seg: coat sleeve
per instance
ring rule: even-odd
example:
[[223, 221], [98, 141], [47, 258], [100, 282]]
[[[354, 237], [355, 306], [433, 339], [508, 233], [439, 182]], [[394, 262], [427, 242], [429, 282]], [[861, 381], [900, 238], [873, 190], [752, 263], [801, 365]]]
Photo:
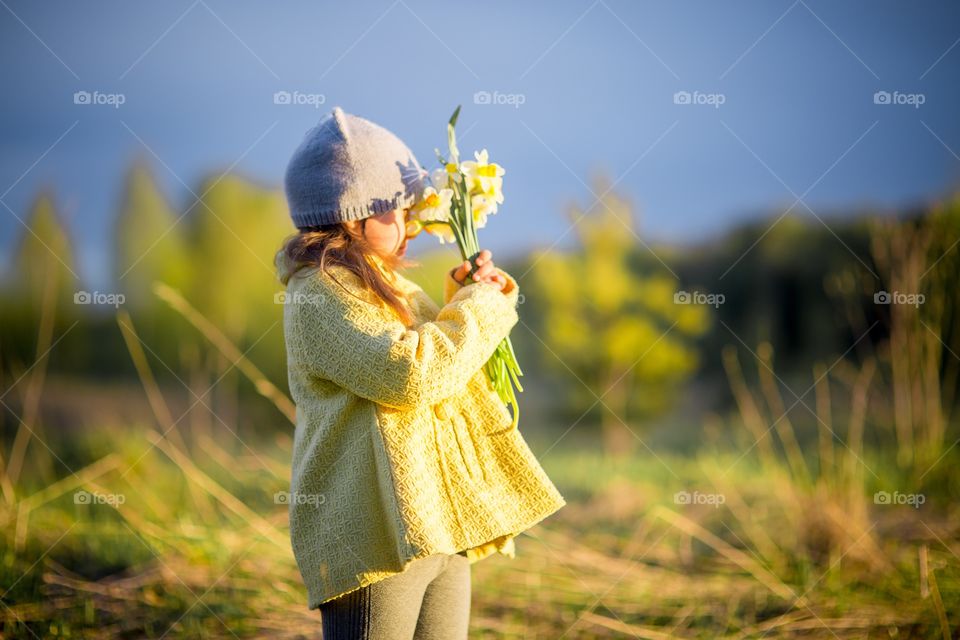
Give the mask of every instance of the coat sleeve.
[[349, 277], [340, 279], [350, 291], [345, 291], [326, 274], [316, 273], [293, 295], [287, 294], [290, 366], [302, 367], [308, 375], [325, 378], [372, 402], [399, 409], [405, 409], [424, 404], [434, 404], [459, 392], [484, 364], [518, 321], [516, 286], [505, 293], [489, 283], [474, 283], [461, 287], [440, 310], [435, 320], [408, 329], [390, 310], [364, 297]]

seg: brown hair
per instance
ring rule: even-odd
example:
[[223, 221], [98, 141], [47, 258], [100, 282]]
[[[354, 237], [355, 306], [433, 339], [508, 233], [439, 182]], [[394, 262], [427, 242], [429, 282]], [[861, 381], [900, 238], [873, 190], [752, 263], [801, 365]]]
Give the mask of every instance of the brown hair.
[[[373, 262], [375, 251], [363, 235], [363, 227], [367, 220], [362, 218], [359, 230], [341, 222], [325, 225], [299, 228], [299, 232], [287, 238], [274, 258], [278, 277], [285, 286], [302, 268], [317, 267], [329, 275], [328, 266], [333, 265], [343, 266], [355, 275], [390, 308], [394, 311], [405, 326], [412, 326], [414, 318], [404, 293], [388, 282], [380, 268]], [[397, 270], [417, 264], [395, 254], [378, 256], [391, 275]]]

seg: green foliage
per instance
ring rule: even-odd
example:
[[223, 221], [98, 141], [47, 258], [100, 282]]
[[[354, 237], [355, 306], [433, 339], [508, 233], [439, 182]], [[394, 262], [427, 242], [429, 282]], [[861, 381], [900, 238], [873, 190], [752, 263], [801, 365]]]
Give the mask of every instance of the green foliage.
[[189, 219], [178, 215], [162, 194], [148, 166], [141, 161], [134, 164], [127, 175], [121, 207], [115, 225], [114, 283], [125, 298], [124, 308], [131, 314], [137, 330], [149, 349], [165, 362], [177, 363], [181, 345], [194, 342], [191, 337], [175, 329], [180, 321], [175, 313], [153, 295], [152, 282], [159, 280], [181, 289], [187, 286], [193, 276], [192, 256], [185, 236]]
[[115, 252], [115, 278], [125, 296], [130, 308], [155, 314], [165, 306], [158, 302], [151, 289], [153, 281], [160, 280], [178, 289], [183, 289], [191, 277], [190, 255], [185, 236], [187, 221], [177, 215], [160, 191], [148, 167], [139, 161], [131, 169], [126, 180], [124, 196], [115, 228], [116, 247]]
[[[194, 198], [181, 208], [174, 207], [164, 196], [148, 165], [143, 160], [133, 163], [127, 174], [113, 233], [113, 282], [104, 294], [118, 294], [149, 355], [164, 362], [158, 372], [165, 377], [180, 366], [205, 368], [213, 378], [232, 364], [205, 358], [198, 333], [153, 293], [153, 282], [162, 282], [180, 291], [189, 301], [262, 366], [265, 373], [274, 379], [285, 379], [284, 349], [281, 325], [282, 309], [273, 296], [282, 289], [273, 266], [274, 256], [292, 229], [281, 190], [261, 186], [235, 175], [212, 177], [199, 185]], [[46, 287], [52, 287], [58, 336], [77, 320], [81, 321], [56, 351], [66, 370], [131, 375], [130, 360], [117, 329], [113, 306], [101, 304], [74, 305], [74, 293], [93, 290], [91, 286], [76, 279], [72, 245], [50, 194], [41, 192], [24, 221], [30, 230], [24, 230], [1, 291], [0, 317], [4, 327], [2, 358], [4, 362], [29, 362]]]
[[[642, 420], [669, 409], [681, 382], [697, 369], [698, 356], [690, 340], [708, 329], [709, 313], [703, 305], [675, 303], [678, 283], [668, 271], [654, 268], [641, 272], [631, 266], [631, 257], [639, 248], [629, 203], [610, 192], [606, 182], [599, 180], [594, 190], [603, 195], [587, 214], [575, 207], [569, 212], [580, 239], [580, 249], [565, 254], [553, 249], [535, 252], [531, 258], [531, 281], [525, 296], [541, 311], [538, 329], [544, 343], [543, 357], [550, 367], [562, 374], [571, 371], [600, 398], [617, 388], [604, 402], [620, 415], [627, 406]], [[567, 375], [562, 377], [575, 387], [581, 384]]]
[[221, 176], [204, 181], [196, 192], [198, 197], [179, 215], [166, 201], [146, 165], [136, 164], [128, 175], [123, 205], [116, 224], [116, 278], [127, 298], [127, 307], [144, 340], [158, 357], [172, 364], [194, 356], [199, 339], [181, 317], [153, 294], [153, 282], [164, 282], [180, 292], [230, 338], [249, 347], [256, 342], [252, 357], [260, 356], [270, 375], [282, 375], [282, 332], [278, 330], [283, 308], [274, 304], [274, 294], [280, 290], [272, 260], [285, 235], [291, 231], [283, 195], [279, 190], [263, 188], [234, 175]]
[[685, 283], [695, 283], [706, 290], [724, 294], [724, 303], [714, 312], [715, 322], [701, 341], [703, 360], [699, 378], [724, 379], [720, 352], [725, 345], [758, 344], [769, 341], [777, 355], [778, 367], [788, 382], [793, 374], [806, 375], [816, 362], [836, 360], [861, 333], [852, 334], [841, 304], [825, 290], [825, 283], [837, 272], [872, 264], [869, 248], [869, 212], [824, 219], [829, 228], [811, 216], [789, 214], [781, 217], [773, 211], [771, 216], [736, 227], [722, 237], [669, 255], [658, 248], [658, 252]]
[[51, 192], [40, 192], [24, 221], [25, 227], [15, 254], [9, 285], [9, 296], [20, 303], [36, 309], [42, 305], [45, 289], [49, 286], [56, 290], [55, 298], [59, 309], [64, 309], [73, 302], [74, 289], [77, 284], [73, 250], [66, 228], [57, 210]]
[[72, 245], [51, 193], [45, 191], [40, 193], [23, 219], [24, 229], [9, 265], [0, 294], [0, 327], [4, 328], [0, 336], [0, 362], [15, 370], [25, 369], [36, 357], [38, 329], [41, 325], [42, 310], [46, 308], [48, 321], [43, 327], [46, 334], [62, 334], [75, 322], [82, 308], [74, 303], [74, 295], [80, 288], [77, 279]]
[[195, 220], [190, 229], [193, 279], [183, 293], [187, 300], [234, 342], [274, 380], [286, 380], [281, 304], [275, 304], [275, 294], [282, 290], [273, 263], [276, 252], [292, 229], [282, 191], [263, 187], [237, 176], [229, 175], [208, 179], [196, 191], [201, 198], [194, 211]]
[[274, 256], [286, 235], [292, 231], [284, 197], [281, 191], [262, 188], [237, 176], [226, 176], [206, 181], [198, 192], [202, 199], [196, 206], [196, 219], [191, 228], [191, 242], [194, 264], [193, 288], [185, 292], [191, 302], [234, 340], [249, 335], [254, 341], [281, 317], [281, 305], [273, 305], [274, 293], [280, 290], [273, 265]]

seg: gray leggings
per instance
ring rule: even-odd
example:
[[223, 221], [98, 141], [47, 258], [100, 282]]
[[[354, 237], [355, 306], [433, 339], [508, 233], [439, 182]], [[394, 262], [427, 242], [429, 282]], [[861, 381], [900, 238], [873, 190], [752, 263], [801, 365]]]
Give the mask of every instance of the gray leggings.
[[436, 554], [411, 562], [403, 572], [349, 593], [320, 605], [323, 635], [323, 640], [466, 640], [469, 623], [471, 592], [469, 559], [463, 554]]

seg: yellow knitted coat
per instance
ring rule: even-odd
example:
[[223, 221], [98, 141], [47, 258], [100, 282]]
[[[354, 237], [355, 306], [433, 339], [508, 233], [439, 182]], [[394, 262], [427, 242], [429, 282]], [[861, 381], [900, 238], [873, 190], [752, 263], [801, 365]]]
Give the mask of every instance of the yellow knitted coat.
[[327, 274], [316, 268], [292, 277], [287, 287], [284, 321], [289, 386], [297, 408], [289, 508], [291, 545], [308, 592], [308, 608], [403, 571], [411, 561], [433, 554], [465, 552], [471, 564], [495, 552], [514, 557], [513, 537], [560, 509], [567, 503], [545, 473], [518, 430], [511, 428], [511, 417], [481, 368], [517, 321], [518, 284], [501, 269], [509, 284], [503, 291], [484, 282], [461, 286], [448, 271], [444, 285], [444, 305], [441, 309], [418, 285], [374, 261], [406, 296], [418, 321], [409, 329], [352, 272], [336, 265]]

